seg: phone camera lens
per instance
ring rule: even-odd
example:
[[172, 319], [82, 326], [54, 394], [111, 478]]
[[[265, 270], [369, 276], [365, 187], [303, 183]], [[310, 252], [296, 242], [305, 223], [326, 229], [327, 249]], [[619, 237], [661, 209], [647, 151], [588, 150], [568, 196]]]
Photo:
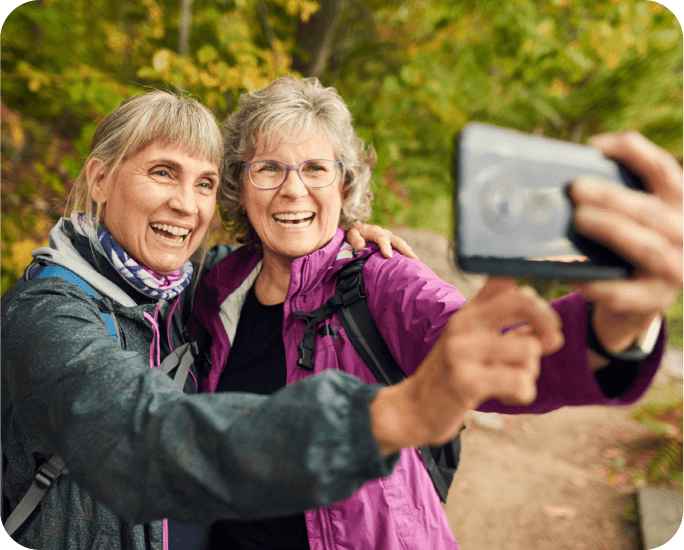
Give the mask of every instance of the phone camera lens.
[[499, 232], [509, 230], [516, 226], [520, 222], [524, 209], [524, 201], [521, 193], [519, 189], [507, 182], [494, 182], [489, 185], [485, 191], [482, 203], [483, 207], [485, 220], [492, 229]]
[[543, 226], [548, 224], [551, 220], [553, 216], [553, 206], [552, 201], [548, 194], [543, 192], [533, 192], [530, 197], [527, 206], [527, 210], [526, 214], [528, 219], [536, 226]]

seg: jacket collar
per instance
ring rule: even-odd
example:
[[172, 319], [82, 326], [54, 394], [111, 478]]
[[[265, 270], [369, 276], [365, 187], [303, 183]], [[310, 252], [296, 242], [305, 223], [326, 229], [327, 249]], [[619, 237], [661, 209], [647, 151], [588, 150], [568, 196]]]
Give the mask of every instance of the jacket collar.
[[70, 219], [66, 218], [61, 218], [49, 234], [49, 246], [36, 249], [31, 253], [36, 260], [45, 260], [49, 262], [66, 268], [80, 276], [102, 295], [106, 296], [126, 307], [131, 307], [148, 302], [152, 303], [157, 301], [139, 292], [124, 280], [101, 253], [93, 250], [87, 237], [81, 236], [76, 232]]
[[323, 280], [324, 282], [330, 279], [349, 262], [355, 258], [368, 256], [378, 249], [377, 245], [371, 244], [363, 250], [358, 252], [345, 241], [346, 232], [339, 227], [329, 243], [320, 249], [306, 256], [297, 259], [292, 263], [290, 271], [290, 284], [288, 295], [301, 288], [309, 288], [317, 282]]

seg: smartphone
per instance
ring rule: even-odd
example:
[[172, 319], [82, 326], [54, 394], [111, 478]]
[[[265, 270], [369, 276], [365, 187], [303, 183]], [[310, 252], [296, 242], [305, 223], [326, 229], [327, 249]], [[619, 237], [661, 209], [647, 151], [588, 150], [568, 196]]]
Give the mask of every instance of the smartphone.
[[573, 206], [566, 194], [567, 184], [582, 175], [596, 176], [606, 181], [643, 191], [644, 187], [640, 179], [622, 165], [606, 157], [595, 148], [479, 123], [470, 123], [458, 134], [455, 156], [455, 260], [462, 271], [503, 276], [530, 276], [569, 279], [612, 279], [629, 277], [635, 267], [609, 249], [578, 234], [572, 223]]

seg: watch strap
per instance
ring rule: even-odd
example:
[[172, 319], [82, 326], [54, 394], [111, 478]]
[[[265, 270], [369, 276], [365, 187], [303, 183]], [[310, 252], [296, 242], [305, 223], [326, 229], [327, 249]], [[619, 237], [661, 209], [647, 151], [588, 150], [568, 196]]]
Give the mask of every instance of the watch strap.
[[642, 361], [649, 357], [653, 351], [659, 333], [662, 326], [662, 318], [659, 314], [651, 324], [644, 338], [638, 339], [633, 346], [622, 352], [616, 353], [606, 350], [599, 340], [595, 332], [593, 325], [593, 315], [594, 307], [590, 302], [588, 309], [587, 326], [587, 347], [591, 349], [603, 357], [612, 361], [618, 361], [637, 362]]

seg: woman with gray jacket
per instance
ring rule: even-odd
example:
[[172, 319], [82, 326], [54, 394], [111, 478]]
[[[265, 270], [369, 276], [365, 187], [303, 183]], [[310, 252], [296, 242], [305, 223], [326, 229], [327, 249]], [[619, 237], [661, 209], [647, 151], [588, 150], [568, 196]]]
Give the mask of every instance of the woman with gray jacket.
[[[370, 404], [379, 390], [342, 373], [331, 372], [268, 397], [244, 393], [197, 394], [203, 373], [192, 362], [194, 352], [183, 328], [190, 307], [191, 291], [201, 272], [231, 251], [226, 247], [215, 248], [195, 265], [189, 259], [201, 245], [215, 209], [223, 153], [220, 132], [211, 113], [195, 101], [158, 91], [126, 100], [98, 126], [86, 165], [73, 187], [71, 216], [60, 220], [50, 233], [50, 246], [36, 250], [23, 282], [7, 292], [2, 299], [2, 386], [3, 518], [15, 541], [33, 549], [133, 549], [202, 548], [205, 525], [217, 519], [271, 517], [343, 500], [369, 480], [389, 474], [398, 458], [380, 454], [374, 431], [382, 421], [371, 419]], [[306, 403], [311, 414], [301, 417], [299, 404]]]

